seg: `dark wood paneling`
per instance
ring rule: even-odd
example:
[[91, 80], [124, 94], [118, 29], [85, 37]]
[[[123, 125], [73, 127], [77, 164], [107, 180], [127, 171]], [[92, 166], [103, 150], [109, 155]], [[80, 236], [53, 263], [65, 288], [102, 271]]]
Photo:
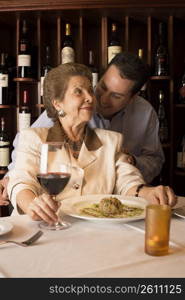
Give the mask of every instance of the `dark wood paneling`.
[[0, 10], [28, 10], [32, 10], [65, 9], [92, 8], [119, 7], [132, 8], [136, 9], [138, 7], [146, 7], [159, 8], [157, 7], [163, 8], [167, 8], [165, 9], [172, 8], [185, 7], [185, 1], [183, 0], [154, 0], [147, 1], [141, 0], [143, 1], [133, 0], [94, 0], [88, 1], [90, 0], [78, 0], [80, 1], [72, 0], [57, 0], [53, 1], [41, 0], [33, 0], [29, 1], [23, 0], [6, 0], [0, 2]]

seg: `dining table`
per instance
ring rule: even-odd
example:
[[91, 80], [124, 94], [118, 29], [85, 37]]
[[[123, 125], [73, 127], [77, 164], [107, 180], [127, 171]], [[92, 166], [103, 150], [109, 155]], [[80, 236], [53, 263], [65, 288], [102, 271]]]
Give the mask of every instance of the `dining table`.
[[[5, 244], [0, 246], [0, 278], [11, 278], [115, 278], [119, 277], [124, 278], [171, 278], [185, 278], [185, 218], [176, 215], [172, 213], [170, 231], [169, 254], [162, 256], [153, 256], [146, 254], [144, 249], [145, 231], [145, 220], [143, 219], [127, 223], [123, 222], [100, 222], [77, 218], [67, 215], [61, 216], [72, 225], [68, 229], [56, 231], [50, 230], [43, 230], [44, 234], [33, 244], [27, 247], [22, 247], [12, 244]], [[12, 230], [7, 233], [0, 235], [0, 241], [5, 240], [9, 240], [24, 241], [39, 230], [39, 221], [33, 221], [28, 215], [13, 215], [0, 218], [1, 223], [4, 221], [12, 224]], [[185, 197], [179, 197], [179, 203], [185, 206]]]

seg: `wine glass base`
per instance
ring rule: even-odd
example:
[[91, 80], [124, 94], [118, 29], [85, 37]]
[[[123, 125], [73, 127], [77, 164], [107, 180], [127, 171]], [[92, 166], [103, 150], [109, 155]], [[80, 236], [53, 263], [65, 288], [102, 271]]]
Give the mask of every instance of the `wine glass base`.
[[45, 222], [41, 222], [39, 225], [39, 226], [41, 229], [52, 230], [56, 231], [61, 230], [63, 230], [68, 228], [72, 225], [70, 223], [66, 222], [60, 222], [60, 223], [58, 222], [57, 224], [53, 224], [51, 225]]

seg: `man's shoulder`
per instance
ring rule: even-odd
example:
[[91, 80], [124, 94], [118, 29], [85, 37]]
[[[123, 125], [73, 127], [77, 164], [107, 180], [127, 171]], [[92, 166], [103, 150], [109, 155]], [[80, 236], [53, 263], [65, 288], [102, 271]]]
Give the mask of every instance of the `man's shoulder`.
[[150, 102], [142, 97], [138, 96], [136, 96], [136, 97], [132, 103], [132, 105], [139, 108], [144, 109], [154, 110], [154, 109]]
[[139, 96], [135, 96], [137, 97], [129, 104], [127, 109], [126, 111], [127, 115], [132, 115], [133, 118], [136, 115], [144, 115], [145, 117], [153, 115], [157, 116], [157, 114], [154, 108], [151, 104], [150, 102], [143, 98]]

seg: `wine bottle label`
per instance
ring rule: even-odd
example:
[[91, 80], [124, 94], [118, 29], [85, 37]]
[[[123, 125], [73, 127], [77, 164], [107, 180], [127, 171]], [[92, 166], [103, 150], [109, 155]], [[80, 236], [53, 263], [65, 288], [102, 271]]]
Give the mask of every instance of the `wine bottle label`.
[[98, 73], [92, 73], [92, 82], [93, 88], [95, 88], [98, 82]]
[[62, 64], [67, 63], [73, 62], [72, 63], [75, 61], [75, 53], [73, 48], [69, 47], [64, 47], [61, 52], [61, 60]]
[[108, 49], [108, 63], [110, 63], [110, 62], [118, 53], [122, 52], [122, 47], [120, 46], [109, 46]]
[[0, 74], [0, 87], [8, 87], [8, 74]]
[[9, 145], [10, 144], [7, 140], [6, 142], [0, 141], [0, 167], [7, 167], [9, 164], [9, 159], [10, 155], [8, 154], [10, 154]]
[[31, 114], [29, 113], [19, 113], [19, 122], [18, 126], [19, 124], [18, 128], [20, 132], [21, 130], [29, 128], [31, 123]]
[[156, 75], [160, 76], [162, 75], [166, 75], [168, 74], [167, 63], [167, 58], [165, 56], [161, 55], [158, 58], [157, 56], [156, 69]]
[[22, 55], [18, 55], [18, 66], [22, 66], [29, 67], [31, 66], [31, 55], [24, 55], [20, 54]]
[[40, 88], [40, 96], [43, 96], [43, 90], [44, 78], [46, 77], [42, 76], [40, 79], [40, 85], [41, 83]]
[[27, 44], [25, 43], [21, 43], [20, 46], [20, 50], [21, 52], [25, 52], [27, 47]]

